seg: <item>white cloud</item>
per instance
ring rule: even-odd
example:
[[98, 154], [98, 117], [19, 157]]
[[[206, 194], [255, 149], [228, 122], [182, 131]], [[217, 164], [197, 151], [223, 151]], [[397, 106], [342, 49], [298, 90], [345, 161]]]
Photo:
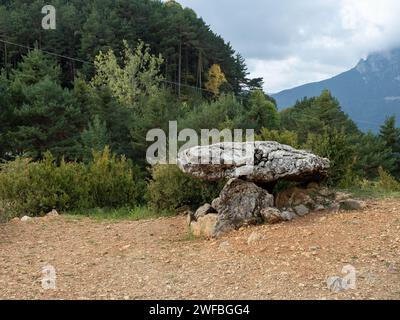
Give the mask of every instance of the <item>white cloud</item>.
[[264, 77], [264, 79], [267, 84], [265, 89], [269, 93], [273, 93], [277, 92], [283, 88], [287, 89], [310, 82], [320, 81], [347, 70], [336, 66], [322, 64], [316, 61], [302, 61], [297, 57], [290, 57], [283, 60], [271, 60], [249, 59], [247, 62], [249, 69], [252, 70], [252, 77]]
[[284, 0], [279, 1], [269, 0], [180, 0], [181, 4], [193, 8], [209, 24], [214, 31], [222, 35], [224, 39], [231, 42], [234, 48], [246, 58], [252, 77], [264, 76], [267, 92], [283, 90], [297, 85], [320, 80], [333, 76], [352, 67], [370, 52], [390, 49], [400, 44], [400, 0]]

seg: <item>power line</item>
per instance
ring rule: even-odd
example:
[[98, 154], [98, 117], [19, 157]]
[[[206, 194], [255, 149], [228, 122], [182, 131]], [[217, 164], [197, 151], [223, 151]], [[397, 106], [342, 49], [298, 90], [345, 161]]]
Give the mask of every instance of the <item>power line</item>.
[[[43, 53], [60, 58], [69, 60], [86, 64], [95, 65], [94, 63], [89, 61], [64, 55], [59, 54], [52, 52], [40, 49]], [[163, 79], [162, 78], [161, 82], [178, 86], [181, 86], [193, 89], [199, 91], [199, 90], [210, 93], [214, 93], [211, 91], [203, 88], [191, 86], [191, 85], [170, 81]], [[36, 48], [20, 44], [5, 40], [1, 39], [0, 40], [1, 43], [12, 45], [30, 50], [35, 50]], [[353, 119], [352, 119], [354, 122], [375, 125], [382, 125], [380, 124], [368, 121]], [[248, 99], [248, 97], [238, 96], [239, 95], [234, 95], [235, 97], [239, 99], [244, 100]], [[317, 116], [316, 118], [312, 117], [308, 117], [315, 119], [313, 120], [318, 120]]]
[[[94, 63], [89, 61], [64, 55], [62, 55], [52, 52], [40, 49], [43, 53], [53, 56], [73, 61], [92, 65], [96, 65]], [[202, 88], [191, 86], [189, 85], [176, 82], [165, 80], [162, 79], [161, 82], [190, 88], [197, 90], [199, 90], [210, 93], [214, 93], [212, 91]], [[16, 43], [13, 42], [0, 39], [0, 42], [11, 45], [23, 48], [30, 50], [35, 50], [36, 48]], [[234, 96], [238, 98], [244, 98], [239, 96], [238, 96]]]
[[[81, 59], [70, 57], [65, 55], [61, 55], [56, 53], [40, 49], [43, 53], [61, 58], [62, 58], [78, 62], [90, 64], [94, 65], [95, 64]], [[15, 43], [8, 41], [0, 39], [0, 42], [7, 44], [12, 45], [30, 50], [35, 50], [36, 48], [20, 44]]]

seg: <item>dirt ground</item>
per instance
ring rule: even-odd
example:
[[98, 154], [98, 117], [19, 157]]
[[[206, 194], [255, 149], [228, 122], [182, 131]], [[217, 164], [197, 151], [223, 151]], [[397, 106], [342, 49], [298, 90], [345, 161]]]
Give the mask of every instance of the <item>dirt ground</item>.
[[[320, 213], [277, 225], [269, 225], [245, 228], [218, 239], [193, 239], [188, 236], [185, 217], [167, 218], [145, 221], [100, 222], [88, 219], [78, 219], [71, 217], [47, 217], [28, 222], [11, 222], [0, 225], [0, 299], [335, 299], [400, 299], [400, 200], [395, 200], [369, 201], [367, 209], [359, 212]], [[334, 293], [329, 290], [326, 281], [331, 276], [345, 276], [341, 269], [347, 265], [353, 265], [356, 271], [356, 288]], [[53, 265], [56, 271], [56, 289], [46, 290], [42, 288], [42, 268], [47, 265]], [[249, 235], [256, 233], [261, 240], [248, 244]]]

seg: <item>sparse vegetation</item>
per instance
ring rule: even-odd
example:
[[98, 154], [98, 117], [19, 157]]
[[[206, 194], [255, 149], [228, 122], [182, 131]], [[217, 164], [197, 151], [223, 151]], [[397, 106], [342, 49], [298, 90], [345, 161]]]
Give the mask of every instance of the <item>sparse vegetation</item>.
[[88, 217], [101, 221], [126, 220], [130, 220], [134, 221], [138, 220], [172, 216], [176, 215], [176, 212], [172, 210], [153, 210], [155, 209], [143, 206], [136, 206], [138, 207], [131, 208], [127, 207], [114, 209], [115, 208], [105, 208], [83, 209], [74, 210], [66, 212], [66, 214], [75, 217], [77, 216]]

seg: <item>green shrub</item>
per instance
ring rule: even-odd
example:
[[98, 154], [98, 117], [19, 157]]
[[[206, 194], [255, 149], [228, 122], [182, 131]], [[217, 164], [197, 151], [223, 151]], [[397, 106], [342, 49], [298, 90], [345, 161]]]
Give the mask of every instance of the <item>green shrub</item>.
[[356, 161], [356, 153], [354, 147], [352, 146], [343, 130], [339, 131], [335, 129], [329, 130], [329, 128], [325, 128], [324, 134], [319, 134], [309, 133], [308, 136], [307, 141], [303, 148], [313, 150], [311, 151], [318, 155], [330, 159], [330, 167], [328, 179], [327, 183], [331, 186], [345, 188], [351, 186], [357, 178], [357, 174], [355, 173], [354, 168]]
[[388, 191], [400, 191], [400, 182], [395, 179], [390, 173], [386, 172], [381, 166], [378, 170], [379, 176], [379, 180], [377, 184], [377, 187], [383, 190]]
[[130, 162], [123, 157], [118, 158], [110, 153], [109, 149], [105, 148], [103, 152], [94, 153], [94, 160], [86, 166], [80, 163], [62, 161], [58, 164], [50, 153], [46, 153], [43, 160], [34, 162], [26, 158], [19, 158], [14, 161], [3, 164], [0, 168], [0, 201], [7, 204], [7, 210], [1, 215], [11, 217], [21, 215], [41, 215], [53, 209], [67, 211], [82, 208], [111, 207], [136, 206], [139, 202], [145, 184], [138, 179]]
[[269, 130], [266, 128], [262, 128], [259, 135], [256, 135], [256, 140], [259, 141], [275, 141], [279, 143], [291, 146], [295, 148], [299, 148], [298, 139], [297, 134], [294, 132], [286, 130], [279, 131], [277, 130]]
[[108, 207], [135, 206], [139, 200], [143, 191], [144, 183], [141, 183], [139, 179], [135, 181], [133, 172], [133, 168], [130, 162], [123, 156], [119, 158], [111, 154], [107, 146], [103, 152], [94, 152], [93, 155], [94, 160], [88, 165], [86, 177], [89, 190], [90, 207]]
[[148, 190], [146, 198], [153, 207], [160, 209], [173, 210], [185, 206], [197, 207], [205, 203], [210, 203], [213, 199], [217, 197], [223, 186], [222, 181], [221, 183], [213, 182], [205, 182], [192, 178], [181, 172], [176, 165], [156, 165], [151, 170], [152, 179], [148, 182]]

